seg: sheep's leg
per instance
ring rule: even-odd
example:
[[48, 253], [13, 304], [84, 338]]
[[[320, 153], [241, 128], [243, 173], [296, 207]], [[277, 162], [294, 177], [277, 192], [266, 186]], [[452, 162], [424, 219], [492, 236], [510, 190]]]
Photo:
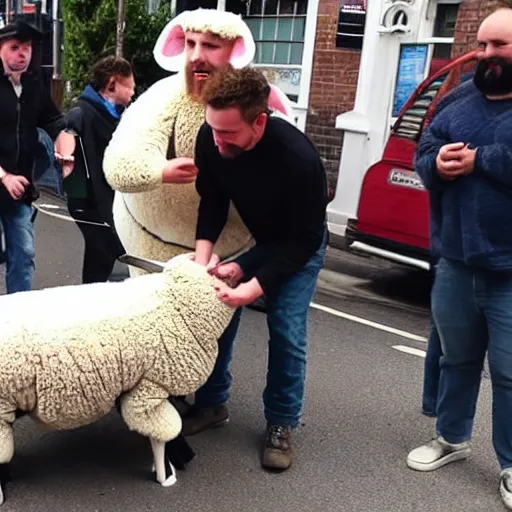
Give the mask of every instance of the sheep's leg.
[[[174, 474], [173, 460], [177, 460], [182, 466], [193, 458], [182, 447], [178, 454], [181, 458], [172, 458], [177, 453], [172, 449], [175, 445], [174, 441], [180, 434], [182, 426], [181, 417], [173, 406], [169, 403], [167, 391], [157, 384], [143, 379], [133, 390], [122, 396], [121, 401], [121, 412], [124, 420], [129, 428], [149, 438], [152, 446], [158, 481], [164, 485], [172, 485], [172, 474]], [[165, 443], [169, 444], [168, 448]]]
[[0, 420], [0, 505], [4, 503], [5, 499], [5, 488], [6, 482], [10, 480], [9, 465], [14, 453], [14, 439], [12, 425], [8, 421]]
[[10, 471], [10, 463], [4, 463], [0, 465], [0, 506], [5, 502], [6, 495], [5, 490], [5, 483], [11, 480]]
[[156, 473], [156, 479], [162, 486], [166, 487], [174, 485], [177, 481], [174, 467], [167, 456], [165, 448], [166, 448], [166, 443], [161, 442], [151, 437], [150, 440], [153, 452], [154, 462], [154, 466]]

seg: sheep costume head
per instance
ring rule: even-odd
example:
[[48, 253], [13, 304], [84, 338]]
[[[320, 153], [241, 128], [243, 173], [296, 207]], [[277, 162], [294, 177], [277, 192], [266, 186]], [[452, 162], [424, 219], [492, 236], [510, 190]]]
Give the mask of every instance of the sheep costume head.
[[[256, 48], [252, 34], [248, 26], [239, 15], [214, 9], [200, 9], [192, 11], [184, 11], [168, 23], [161, 33], [155, 45], [153, 53], [156, 61], [163, 69], [173, 72], [181, 72], [186, 66], [185, 51], [185, 32], [210, 33], [226, 40], [235, 41], [229, 63], [235, 68], [241, 68], [251, 64], [255, 56]], [[292, 117], [293, 113], [290, 101], [284, 93], [272, 85], [269, 100], [269, 107], [286, 116]]]
[[[1, 296], [2, 325], [0, 369], [0, 506], [3, 501], [3, 487], [7, 479], [7, 470], [14, 453], [13, 424], [19, 414], [27, 414], [51, 430], [69, 430], [90, 424], [105, 416], [119, 402], [122, 417], [129, 428], [148, 438], [152, 446], [156, 480], [164, 486], [172, 485], [176, 480], [173, 464], [179, 469], [192, 459], [193, 453], [181, 435], [181, 417], [168, 399], [194, 392], [205, 382], [213, 370], [218, 351], [218, 340], [231, 321], [234, 311], [217, 298], [214, 286], [221, 283], [187, 255], [181, 255], [160, 266], [160, 271], [114, 283], [110, 282], [58, 287]], [[75, 306], [86, 303], [86, 308]]]

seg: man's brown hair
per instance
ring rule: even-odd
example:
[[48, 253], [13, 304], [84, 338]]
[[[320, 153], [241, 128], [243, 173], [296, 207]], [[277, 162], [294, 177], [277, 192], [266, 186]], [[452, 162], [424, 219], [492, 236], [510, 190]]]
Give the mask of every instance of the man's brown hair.
[[245, 67], [237, 70], [230, 66], [225, 69], [217, 72], [206, 85], [202, 94], [202, 98], [205, 104], [210, 106], [215, 109], [224, 109], [232, 107], [238, 107], [245, 121], [251, 124], [261, 113], [268, 112], [268, 100], [271, 89], [267, 79], [262, 72], [253, 67]]
[[130, 78], [133, 74], [133, 70], [131, 64], [124, 58], [113, 56], [107, 56], [96, 62], [92, 69], [92, 78], [91, 85], [95, 90], [100, 91], [104, 89], [112, 76], [119, 76], [123, 78]]

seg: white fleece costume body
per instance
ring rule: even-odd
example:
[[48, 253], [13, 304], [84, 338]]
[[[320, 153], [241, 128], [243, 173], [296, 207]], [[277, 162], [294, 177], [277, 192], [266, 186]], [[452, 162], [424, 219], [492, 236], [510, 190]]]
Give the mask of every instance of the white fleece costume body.
[[[165, 443], [177, 437], [181, 430], [181, 418], [167, 397], [193, 393], [203, 384], [213, 370], [218, 350], [218, 340], [232, 318], [233, 310], [217, 299], [214, 288], [215, 278], [207, 274], [205, 269], [184, 256], [172, 261], [163, 273], [144, 275], [121, 282], [61, 287], [0, 297], [0, 308], [3, 318], [0, 344], [0, 465], [11, 461], [14, 450], [12, 425], [17, 411], [26, 412], [51, 429], [71, 429], [92, 423], [104, 416], [113, 408], [116, 399], [121, 396], [121, 413], [129, 428], [157, 442]], [[88, 304], [82, 308], [76, 304]]]
[[[171, 71], [180, 71], [177, 75], [161, 80], [148, 89], [124, 114], [105, 153], [104, 170], [108, 182], [116, 191], [114, 206], [114, 220], [116, 229], [127, 252], [134, 255], [161, 261], [165, 261], [177, 254], [194, 250], [199, 197], [193, 184], [162, 184], [162, 172], [168, 158], [194, 156], [197, 133], [204, 122], [204, 106], [192, 100], [187, 92], [184, 71], [184, 39], [186, 31], [211, 32], [227, 39], [236, 40], [230, 63], [237, 68], [247, 65], [253, 60], [255, 47], [250, 30], [241, 18], [231, 13], [208, 9], [183, 12], [170, 22], [160, 36], [155, 48], [155, 57], [161, 66]], [[213, 250], [223, 259], [249, 249], [254, 241], [235, 209], [231, 206], [228, 222]], [[289, 119], [292, 114], [291, 104], [282, 92], [273, 86], [269, 103]]]

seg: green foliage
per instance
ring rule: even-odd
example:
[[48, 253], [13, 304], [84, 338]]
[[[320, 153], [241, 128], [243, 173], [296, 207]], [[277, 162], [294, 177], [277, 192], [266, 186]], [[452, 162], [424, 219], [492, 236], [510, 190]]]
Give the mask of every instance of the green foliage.
[[[116, 0], [62, 0], [63, 30], [64, 34], [63, 77], [71, 83], [73, 97], [78, 96], [90, 79], [89, 71], [92, 65], [100, 58], [106, 55], [115, 53], [117, 14]], [[169, 73], [161, 69], [154, 60], [153, 53], [154, 45], [160, 33], [171, 17], [170, 3], [164, 1], [156, 13], [148, 15], [145, 0], [125, 0], [126, 23], [124, 37], [123, 56], [133, 64], [137, 86], [142, 90]]]

